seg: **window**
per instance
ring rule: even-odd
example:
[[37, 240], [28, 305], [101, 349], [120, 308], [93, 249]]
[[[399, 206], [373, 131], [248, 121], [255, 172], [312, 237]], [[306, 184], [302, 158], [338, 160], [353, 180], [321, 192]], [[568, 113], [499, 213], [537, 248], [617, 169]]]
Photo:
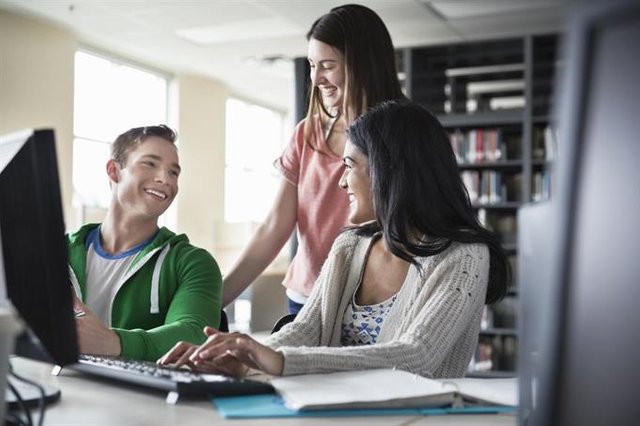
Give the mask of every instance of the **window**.
[[93, 210], [104, 211], [108, 206], [110, 194], [105, 168], [110, 152], [110, 143], [121, 133], [133, 127], [167, 123], [167, 100], [168, 84], [167, 77], [154, 72], [118, 62], [83, 51], [78, 51], [75, 56], [74, 140], [73, 151], [73, 172], [74, 204], [79, 210], [81, 223], [94, 218], [87, 217], [87, 212]]
[[283, 130], [284, 120], [282, 115], [272, 110], [235, 99], [229, 99], [226, 104], [226, 121], [225, 196], [225, 221], [230, 222], [260, 222], [265, 218], [275, 198], [280, 181], [280, 175], [271, 162], [281, 154], [284, 144]]

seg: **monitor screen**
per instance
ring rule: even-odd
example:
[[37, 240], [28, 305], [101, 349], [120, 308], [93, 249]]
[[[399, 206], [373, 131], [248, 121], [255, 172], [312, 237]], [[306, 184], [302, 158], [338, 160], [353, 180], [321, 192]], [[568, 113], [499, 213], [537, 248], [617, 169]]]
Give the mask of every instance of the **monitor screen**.
[[520, 369], [521, 395], [520, 426], [567, 425], [637, 424], [640, 420], [637, 391], [640, 375], [637, 359], [640, 352], [640, 308], [640, 159], [640, 48], [640, 1], [609, 1], [583, 4], [572, 16], [565, 39], [563, 80], [558, 88], [560, 107], [556, 115], [558, 127], [558, 155], [552, 173], [556, 179], [549, 205], [525, 209], [520, 214], [522, 231], [521, 247], [522, 323]]
[[5, 294], [27, 325], [27, 331], [16, 339], [16, 354], [32, 357], [62, 365], [77, 362], [78, 351], [72, 300], [72, 291], [68, 271], [67, 251], [55, 146], [54, 132], [50, 130], [20, 132], [0, 137], [0, 271], [0, 287], [3, 282], [0, 297]]

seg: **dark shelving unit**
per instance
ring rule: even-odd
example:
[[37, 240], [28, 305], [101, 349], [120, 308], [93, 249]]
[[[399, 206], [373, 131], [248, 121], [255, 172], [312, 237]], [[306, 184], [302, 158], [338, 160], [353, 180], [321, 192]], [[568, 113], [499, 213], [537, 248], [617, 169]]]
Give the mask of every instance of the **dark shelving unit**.
[[[454, 113], [445, 115], [441, 114], [436, 116], [444, 127], [474, 127], [497, 126], [511, 124], [520, 124], [523, 120], [523, 115], [522, 111], [500, 111], [498, 112], [479, 112], [472, 115], [459, 113]], [[430, 105], [422, 103], [425, 107], [429, 108]]]
[[514, 170], [516, 171], [521, 169], [523, 164], [521, 160], [505, 160], [501, 161], [493, 161], [489, 162], [485, 161], [481, 163], [464, 163], [458, 165], [461, 170], [486, 169], [499, 169], [505, 171], [510, 170]]
[[485, 204], [481, 203], [473, 204], [472, 207], [476, 209], [495, 210], [516, 210], [520, 207], [521, 203], [517, 202], [503, 202], [501, 203]]
[[[507, 39], [403, 49], [400, 55], [406, 95], [435, 114], [452, 138], [465, 184], [478, 184], [470, 192], [473, 207], [485, 225], [499, 233], [513, 270], [513, 277], [517, 276], [517, 210], [523, 203], [548, 198], [548, 174], [552, 155], [549, 130], [555, 74], [562, 64], [557, 57], [557, 35], [526, 35]], [[517, 351], [516, 309], [519, 283], [513, 282], [504, 300], [485, 311], [476, 357], [470, 366], [469, 375], [475, 377], [509, 377], [515, 375]], [[489, 180], [493, 193], [483, 197], [483, 180]], [[486, 151], [487, 141], [497, 137], [500, 141], [495, 149], [496, 142], [491, 141], [491, 151]]]

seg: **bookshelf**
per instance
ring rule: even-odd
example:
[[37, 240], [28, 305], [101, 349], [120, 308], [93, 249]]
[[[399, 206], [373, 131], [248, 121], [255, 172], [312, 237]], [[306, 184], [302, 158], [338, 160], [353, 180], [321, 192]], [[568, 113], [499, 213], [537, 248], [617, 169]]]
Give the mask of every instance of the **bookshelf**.
[[[550, 129], [550, 113], [552, 109], [554, 77], [561, 63], [557, 58], [557, 35], [527, 35], [519, 37], [477, 42], [409, 48], [398, 51], [405, 93], [411, 99], [422, 104], [437, 116], [450, 135], [462, 177], [481, 223], [497, 232], [509, 257], [515, 279], [517, 275], [517, 210], [523, 203], [550, 198], [549, 165], [553, 155], [553, 134]], [[516, 314], [517, 310], [518, 284], [514, 282], [502, 302], [485, 309], [477, 351], [469, 368], [469, 376], [503, 377], [515, 375], [517, 352]]]

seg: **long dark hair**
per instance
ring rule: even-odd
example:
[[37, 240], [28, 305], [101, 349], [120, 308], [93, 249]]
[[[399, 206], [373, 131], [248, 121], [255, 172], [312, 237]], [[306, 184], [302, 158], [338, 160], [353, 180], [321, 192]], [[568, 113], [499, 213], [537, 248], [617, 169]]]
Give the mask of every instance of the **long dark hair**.
[[490, 252], [489, 284], [485, 303], [494, 303], [505, 295], [510, 276], [509, 267], [504, 252], [496, 235], [480, 225], [473, 211], [467, 191], [460, 177], [453, 151], [446, 133], [437, 119], [428, 111], [416, 103], [405, 101], [389, 101], [376, 106], [354, 121], [347, 131], [350, 142], [367, 156], [376, 222], [355, 228], [360, 235], [370, 235], [381, 230], [392, 254], [420, 267], [414, 256], [428, 257], [442, 252], [454, 242], [486, 244]]
[[[390, 35], [383, 21], [374, 11], [362, 5], [348, 4], [332, 9], [313, 23], [307, 35], [307, 41], [312, 38], [327, 44], [337, 49], [344, 55], [345, 79], [345, 91], [342, 108], [348, 124], [369, 108], [385, 100], [404, 98], [397, 75], [395, 54]], [[310, 122], [309, 118], [317, 114], [324, 120], [330, 116], [323, 104], [321, 95], [318, 89], [312, 86], [306, 123]], [[310, 128], [305, 129], [307, 136]]]

